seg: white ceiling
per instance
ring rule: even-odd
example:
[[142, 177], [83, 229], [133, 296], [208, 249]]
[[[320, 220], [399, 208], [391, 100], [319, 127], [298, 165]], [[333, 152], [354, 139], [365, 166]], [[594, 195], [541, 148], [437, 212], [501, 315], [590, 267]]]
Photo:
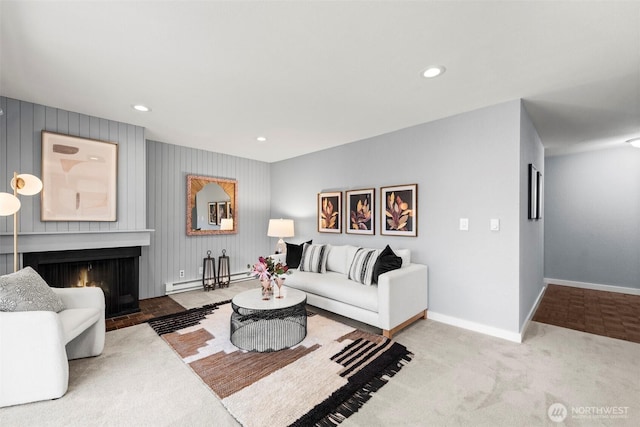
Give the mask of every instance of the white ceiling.
[[[627, 139], [640, 136], [640, 2], [558, 2], [312, 1], [98, 1], [84, 2], [0, 0], [0, 95], [146, 127], [147, 139], [271, 162], [355, 141], [505, 101], [523, 98], [549, 155], [621, 144]], [[423, 79], [420, 72], [430, 64], [443, 64], [448, 72], [436, 79]], [[151, 113], [138, 113], [130, 106], [141, 102], [152, 108]], [[256, 136], [267, 136], [267, 143], [257, 143]]]

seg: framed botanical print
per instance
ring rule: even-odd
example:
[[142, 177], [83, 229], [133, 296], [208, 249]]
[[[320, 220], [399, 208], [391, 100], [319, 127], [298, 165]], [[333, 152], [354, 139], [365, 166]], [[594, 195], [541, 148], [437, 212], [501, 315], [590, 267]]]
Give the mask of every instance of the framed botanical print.
[[403, 236], [416, 237], [417, 233], [418, 206], [417, 205], [417, 184], [412, 184], [408, 185], [404, 185], [385, 187], [381, 187], [381, 235]]
[[318, 194], [318, 232], [335, 233], [341, 233], [342, 231], [341, 227], [342, 221], [341, 215], [342, 197], [342, 192], [327, 192]]
[[375, 189], [364, 189], [362, 190], [352, 190], [346, 191], [345, 217], [346, 225], [345, 231], [349, 234], [375, 235]]

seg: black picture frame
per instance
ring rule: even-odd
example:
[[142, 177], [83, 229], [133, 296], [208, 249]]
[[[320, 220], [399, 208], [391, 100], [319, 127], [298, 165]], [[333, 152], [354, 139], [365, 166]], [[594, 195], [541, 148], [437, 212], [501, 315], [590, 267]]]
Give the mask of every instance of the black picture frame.
[[528, 220], [534, 220], [538, 218], [538, 204], [539, 200], [538, 195], [538, 172], [536, 167], [531, 163], [528, 167]]

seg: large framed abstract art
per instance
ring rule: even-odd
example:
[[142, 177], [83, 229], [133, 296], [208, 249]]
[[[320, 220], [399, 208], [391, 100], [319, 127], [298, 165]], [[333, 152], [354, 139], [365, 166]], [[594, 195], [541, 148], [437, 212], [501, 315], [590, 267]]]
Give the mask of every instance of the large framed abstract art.
[[346, 191], [345, 217], [346, 225], [346, 233], [351, 234], [375, 235], [375, 189], [364, 189], [362, 190], [352, 190]]
[[318, 194], [318, 232], [335, 233], [341, 233], [342, 231], [341, 225], [342, 225], [341, 211], [342, 203], [342, 192], [327, 192]]
[[116, 221], [117, 189], [117, 169], [118, 145], [114, 143], [42, 131], [42, 177], [43, 185], [41, 211], [41, 221]]
[[417, 184], [404, 185], [381, 187], [381, 235], [417, 237], [417, 231], [418, 208], [417, 201]]

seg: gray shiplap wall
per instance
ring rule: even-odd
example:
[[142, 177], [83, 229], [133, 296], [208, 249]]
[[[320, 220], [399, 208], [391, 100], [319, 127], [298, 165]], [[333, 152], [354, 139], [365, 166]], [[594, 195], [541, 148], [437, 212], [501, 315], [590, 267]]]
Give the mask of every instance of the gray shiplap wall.
[[[39, 196], [21, 197], [22, 206], [19, 215], [19, 233], [43, 233], [89, 231], [141, 230], [146, 228], [146, 182], [145, 165], [146, 151], [144, 129], [141, 127], [5, 97], [0, 97], [0, 106], [5, 113], [0, 118], [0, 191], [11, 192], [10, 181], [14, 171], [41, 176], [41, 134], [42, 130], [118, 143], [118, 195], [117, 222], [68, 222], [64, 221], [48, 222], [40, 222], [40, 200]], [[0, 273], [12, 271], [13, 255], [0, 255]], [[0, 217], [0, 233], [13, 233], [12, 217]], [[2, 236], [4, 240], [10, 236]]]
[[[258, 256], [270, 253], [272, 240], [266, 236], [268, 221], [270, 214], [270, 167], [267, 163], [159, 142], [147, 141], [147, 169], [148, 207], [147, 224], [149, 229], [155, 230], [151, 236], [151, 245], [143, 250], [141, 266], [148, 269], [148, 280], [140, 285], [140, 298], [148, 298], [164, 295], [166, 283], [196, 280], [200, 278], [198, 270], [208, 249], [217, 258], [225, 248], [230, 258], [231, 273], [247, 272], [246, 265], [255, 261]], [[191, 236], [186, 235], [186, 177], [191, 174], [238, 180], [237, 220], [238, 230], [237, 234], [223, 235]], [[185, 278], [179, 278], [179, 270], [185, 270]]]

